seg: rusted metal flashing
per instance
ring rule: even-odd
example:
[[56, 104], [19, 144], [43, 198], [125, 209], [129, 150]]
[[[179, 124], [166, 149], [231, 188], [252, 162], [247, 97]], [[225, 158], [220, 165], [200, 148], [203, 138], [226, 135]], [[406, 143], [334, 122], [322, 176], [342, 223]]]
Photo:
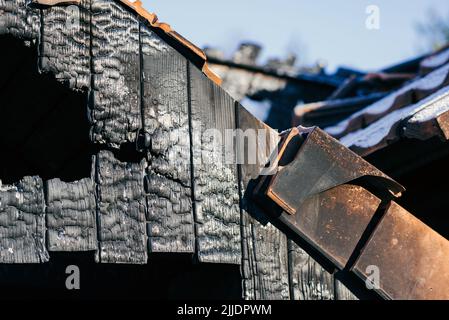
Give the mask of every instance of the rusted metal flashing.
[[[267, 192], [268, 197], [280, 205], [288, 214], [295, 214], [297, 210], [308, 197], [331, 189], [338, 186], [361, 178], [366, 177], [373, 186], [382, 188], [389, 191], [394, 196], [399, 196], [404, 191], [403, 187], [354, 153], [342, 145], [319, 128], [313, 128], [310, 132], [302, 131], [308, 135], [291, 164], [284, 166], [280, 166], [279, 172], [273, 177]], [[284, 146], [280, 153], [280, 158], [285, 157], [285, 150], [289, 149]], [[286, 143], [290, 142], [297, 131], [292, 131]], [[284, 187], [296, 185], [298, 182], [303, 184], [301, 188]]]
[[387, 201], [404, 191], [403, 187], [342, 145], [319, 128], [308, 128], [298, 127], [283, 134], [275, 164], [279, 170], [272, 176], [262, 177], [254, 191], [254, 199], [270, 211], [277, 211], [269, 206], [275, 204], [283, 210], [275, 217], [292, 232], [298, 235], [340, 269], [344, 269], [347, 265], [379, 208], [382, 200]]
[[[449, 254], [449, 241], [434, 231], [397, 204], [392, 202], [383, 218], [364, 249], [352, 270], [356, 274], [364, 280], [368, 280], [383, 297], [391, 299], [449, 299], [449, 267], [447, 261]], [[376, 273], [378, 282], [373, 278], [373, 271], [377, 271]]]
[[291, 215], [283, 213], [280, 218], [280, 221], [305, 240], [340, 269], [345, 268], [368, 226], [372, 220], [382, 201], [361, 186], [345, 184], [307, 198], [298, 209], [296, 215]]

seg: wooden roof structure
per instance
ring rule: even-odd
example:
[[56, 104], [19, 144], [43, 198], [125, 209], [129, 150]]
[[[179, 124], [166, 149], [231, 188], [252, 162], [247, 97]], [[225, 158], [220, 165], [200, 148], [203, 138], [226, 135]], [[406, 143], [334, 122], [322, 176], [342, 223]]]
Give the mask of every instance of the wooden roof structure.
[[[54, 1], [0, 0], [0, 40], [12, 51], [3, 53], [8, 65], [0, 83], [4, 116], [0, 126], [1, 148], [9, 151], [0, 161], [0, 264], [46, 264], [59, 254], [68, 259], [78, 252], [88, 252], [98, 264], [152, 264], [157, 257], [187, 255], [200, 264], [234, 265], [240, 268], [241, 294], [244, 299], [354, 299], [372, 295], [363, 282], [370, 277], [367, 266], [376, 265], [385, 275], [376, 291], [381, 297], [399, 299], [449, 298], [448, 241], [395, 203], [405, 188], [318, 128], [295, 128], [281, 134], [259, 121], [220, 87], [218, 79], [208, 69], [205, 58], [198, 49], [143, 9], [139, 2], [104, 0], [74, 0], [76, 8]], [[425, 108], [414, 106], [413, 110], [421, 111], [429, 107], [445, 127], [441, 117], [445, 112], [428, 92], [443, 88], [442, 82], [435, 80], [431, 86], [412, 85], [412, 89], [428, 98]], [[245, 134], [253, 130], [264, 133], [253, 146], [245, 148]], [[434, 117], [414, 112], [410, 123], [433, 121]], [[445, 80], [447, 75], [442, 67], [426, 76]], [[218, 143], [204, 132], [215, 129], [225, 139]], [[241, 161], [221, 161], [223, 156], [241, 157], [237, 150], [245, 150]], [[230, 152], [225, 148], [234, 137], [238, 141]], [[440, 64], [440, 59], [425, 63], [427, 69]], [[413, 273], [400, 272], [413, 262]], [[273, 163], [275, 170], [267, 172], [266, 163]], [[255, 164], [246, 160], [257, 154]], [[73, 25], [74, 11], [78, 22]], [[229, 138], [228, 132], [239, 133]]]

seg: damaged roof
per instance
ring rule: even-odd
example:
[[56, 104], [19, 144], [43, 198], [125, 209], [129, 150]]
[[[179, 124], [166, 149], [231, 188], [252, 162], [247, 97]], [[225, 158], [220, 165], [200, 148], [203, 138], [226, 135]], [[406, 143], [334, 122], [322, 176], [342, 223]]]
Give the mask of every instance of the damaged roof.
[[[449, 49], [443, 48], [437, 52], [420, 58], [416, 73], [406, 73], [402, 79], [403, 84], [387, 91], [378, 85], [369, 93], [353, 93], [340, 98], [331, 97], [325, 101], [297, 106], [294, 111], [293, 121], [294, 125], [318, 125], [331, 135], [339, 139], [345, 145], [364, 157], [401, 139], [413, 138], [424, 140], [437, 136], [447, 141], [447, 126], [445, 122], [449, 108], [447, 97], [449, 90]], [[352, 85], [347, 81], [338, 91], [344, 91]]]

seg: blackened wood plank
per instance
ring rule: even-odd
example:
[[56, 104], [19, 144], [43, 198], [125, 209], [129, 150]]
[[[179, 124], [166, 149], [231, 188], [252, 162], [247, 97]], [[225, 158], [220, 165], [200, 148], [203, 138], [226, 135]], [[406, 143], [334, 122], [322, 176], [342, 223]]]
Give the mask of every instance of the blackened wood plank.
[[359, 300], [357, 296], [346, 287], [341, 281], [337, 280], [335, 280], [335, 300]]
[[268, 222], [269, 219], [261, 209], [255, 205], [250, 196], [254, 187], [255, 179], [259, 177], [266, 163], [269, 162], [270, 156], [276, 154], [276, 148], [279, 142], [279, 137], [278, 133], [259, 121], [240, 105], [237, 105], [237, 122], [239, 131], [237, 137], [237, 156], [239, 164], [241, 180], [241, 201], [242, 205], [241, 218], [242, 250], [242, 275], [243, 297], [248, 300], [267, 299], [286, 300], [290, 298], [289, 291], [288, 266], [287, 237], [282, 232]]
[[271, 224], [263, 225], [256, 221], [248, 222], [249, 215], [244, 218], [245, 229], [243, 232], [243, 242], [245, 247], [242, 251], [246, 252], [244, 258], [248, 260], [243, 262], [245, 270], [244, 273], [244, 298], [248, 300], [290, 300], [288, 265], [288, 258], [287, 237], [279, 230]]
[[40, 15], [38, 10], [27, 7], [27, 0], [0, 0], [0, 34], [9, 34], [25, 40], [36, 40], [39, 38], [40, 30]]
[[86, 89], [90, 87], [90, 19], [91, 19], [90, 10], [91, 0], [81, 0], [80, 4], [76, 6], [57, 6], [46, 8], [42, 11], [42, 18], [43, 26], [40, 65], [43, 71], [53, 73], [58, 80], [67, 82], [71, 88]]
[[289, 272], [290, 278], [291, 298], [294, 300], [334, 300], [334, 278], [332, 274], [327, 271], [293, 241], [289, 239]]
[[117, 160], [111, 151], [100, 151], [96, 157], [97, 209], [98, 219], [99, 255], [97, 259], [103, 263], [117, 263], [144, 264], [147, 260], [147, 243], [145, 214], [146, 209], [143, 182], [145, 160], [139, 163], [123, 162]]
[[92, 2], [92, 56], [93, 82], [91, 118], [93, 123], [91, 135], [94, 142], [106, 144], [113, 147], [118, 147], [125, 142], [133, 142], [141, 123], [140, 114], [140, 65], [139, 42], [139, 23], [136, 18], [121, 5], [112, 0], [97, 0]]
[[12, 185], [2, 185], [0, 180], [0, 263], [36, 263], [47, 262], [49, 258], [48, 253], [45, 247], [45, 223], [43, 183], [41, 178], [37, 177], [25, 177], [20, 181]]
[[143, 104], [144, 128], [151, 138], [151, 146], [148, 154], [149, 164], [147, 170], [147, 188], [149, 248], [151, 252], [194, 252], [195, 247], [194, 224], [192, 204], [190, 153], [189, 118], [187, 72], [187, 60], [165, 43], [145, 25], [141, 25], [141, 33], [143, 64]]
[[59, 179], [53, 179], [46, 182], [46, 203], [47, 247], [49, 251], [82, 251], [97, 250], [96, 209], [94, 184], [91, 178], [86, 178], [72, 183], [63, 182]]
[[196, 240], [198, 257], [201, 262], [240, 264], [241, 260], [239, 198], [238, 190], [237, 165], [225, 160], [225, 144], [230, 144], [228, 151], [232, 152], [232, 145], [226, 138], [226, 134], [235, 130], [235, 107], [233, 99], [219, 87], [207, 78], [194, 66], [189, 64], [190, 76], [191, 108], [191, 122], [193, 153], [193, 181], [195, 205]]

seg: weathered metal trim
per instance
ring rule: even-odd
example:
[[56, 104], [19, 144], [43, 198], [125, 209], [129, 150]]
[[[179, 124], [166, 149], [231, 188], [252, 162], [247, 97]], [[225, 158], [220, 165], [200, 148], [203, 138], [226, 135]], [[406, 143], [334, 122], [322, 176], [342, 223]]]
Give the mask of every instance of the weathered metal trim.
[[[254, 199], [266, 208], [278, 204], [278, 209], [268, 209], [280, 222], [302, 238], [340, 269], [344, 269], [348, 264], [368, 227], [372, 221], [381, 204], [381, 199], [388, 200], [404, 191], [403, 187], [342, 145], [337, 141], [318, 128], [308, 128], [298, 127], [283, 134], [280, 144], [280, 151], [274, 162], [278, 169], [273, 176], [262, 177], [253, 192]], [[364, 177], [375, 179], [377, 196], [366, 189], [364, 183], [368, 187], [373, 187], [373, 181], [360, 181]]]
[[381, 203], [381, 200], [363, 188], [359, 186], [344, 184], [311, 197], [304, 202], [301, 207], [297, 209], [297, 214], [291, 215], [283, 212], [278, 219], [293, 232], [298, 235], [341, 270], [345, 268], [359, 243], [365, 231], [372, 220]]
[[385, 298], [390, 299], [449, 299], [449, 267], [447, 261], [449, 254], [449, 241], [443, 237], [395, 203], [391, 202], [386, 213], [369, 240], [351, 271], [364, 280], [368, 280], [372, 284], [374, 289]]
[[[278, 168], [278, 170], [282, 170], [283, 166], [279, 166], [281, 159], [286, 157], [287, 151], [291, 151], [291, 144], [292, 140], [300, 134], [299, 130], [295, 127], [290, 130], [289, 132], [284, 134], [281, 139], [280, 144], [280, 149], [274, 161], [274, 167]], [[296, 212], [295, 208], [291, 206], [278, 195], [274, 193], [271, 193], [271, 189], [268, 189], [268, 196], [282, 208], [290, 214], [295, 214]], [[264, 183], [265, 185], [265, 180], [258, 185], [257, 191], [260, 191]], [[274, 178], [273, 176], [270, 180], [270, 185]]]
[[[406, 189], [357, 155], [342, 145], [319, 128], [311, 129], [302, 129], [302, 134], [307, 133], [307, 137], [300, 147], [298, 152], [293, 162], [285, 166], [280, 166], [277, 174], [273, 176], [267, 191], [267, 196], [275, 202], [290, 214], [295, 214], [297, 210], [307, 198], [346, 183], [365, 177], [373, 178], [371, 182], [386, 189], [394, 196], [398, 196]], [[278, 162], [284, 157], [287, 146], [295, 135], [301, 134], [297, 128], [290, 132], [281, 149], [278, 158]], [[292, 186], [299, 182], [308, 187], [299, 189], [295, 188], [282, 188], [282, 186]]]

